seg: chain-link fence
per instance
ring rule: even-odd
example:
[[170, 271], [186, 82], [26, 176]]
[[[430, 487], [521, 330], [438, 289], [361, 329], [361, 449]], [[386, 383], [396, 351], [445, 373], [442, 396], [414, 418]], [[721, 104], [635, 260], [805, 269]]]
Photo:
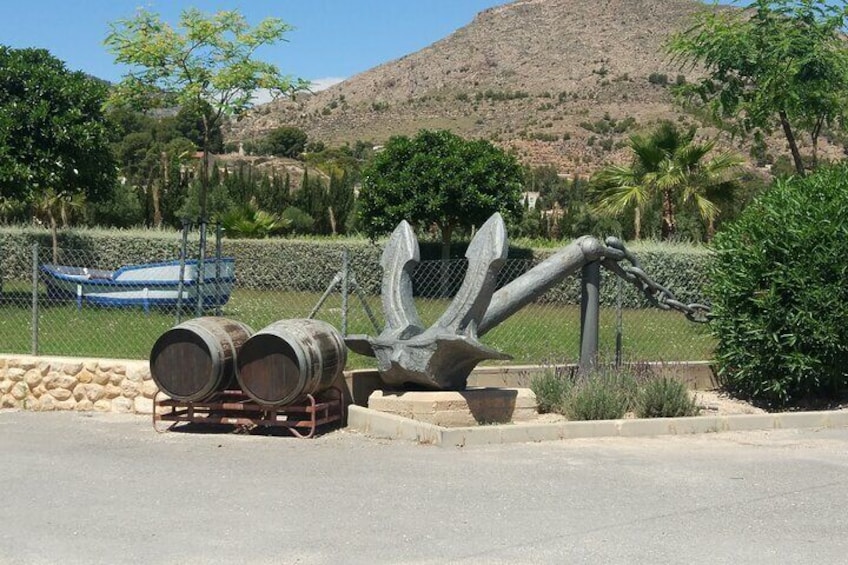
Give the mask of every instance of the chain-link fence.
[[[250, 260], [207, 257], [201, 268], [197, 260], [166, 260], [152, 255], [148, 261], [127, 265], [97, 264], [102, 260], [90, 251], [79, 249], [53, 249], [34, 246], [28, 252], [29, 263], [3, 275], [0, 297], [0, 352], [115, 358], [146, 359], [157, 337], [181, 321], [200, 315], [220, 315], [239, 320], [258, 330], [279, 319], [313, 317], [327, 321], [346, 334], [378, 334], [383, 326], [378, 273], [363, 271], [353, 252], [340, 252], [330, 263], [312, 267], [281, 264], [272, 279], [249, 278]], [[624, 360], [640, 361], [709, 359], [714, 344], [705, 325], [690, 322], [680, 313], [652, 308], [630, 284], [604, 268], [602, 275], [602, 306], [600, 316], [600, 348], [603, 355], [614, 356], [617, 345]], [[514, 357], [512, 363], [573, 362], [579, 357], [580, 337], [579, 281], [571, 277], [487, 333], [481, 341]], [[433, 324], [446, 309], [463, 280], [468, 261], [422, 261], [412, 276], [416, 307], [425, 325]], [[508, 260], [498, 277], [500, 286], [533, 268], [532, 260]], [[354, 368], [372, 365], [370, 360], [353, 354], [349, 365]]]

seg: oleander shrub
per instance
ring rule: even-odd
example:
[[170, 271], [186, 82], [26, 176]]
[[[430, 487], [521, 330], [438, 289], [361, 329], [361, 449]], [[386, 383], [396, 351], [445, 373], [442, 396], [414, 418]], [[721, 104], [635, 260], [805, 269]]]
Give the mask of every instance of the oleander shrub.
[[773, 187], [753, 203], [714, 239], [714, 259], [710, 262], [708, 291], [715, 317], [710, 327], [717, 339], [716, 362], [718, 374], [725, 387], [732, 393], [768, 406], [779, 407], [796, 404], [811, 397], [833, 399], [844, 393], [848, 380], [848, 256], [844, 250], [848, 238], [848, 166], [843, 165], [817, 171], [807, 177], [776, 181]]
[[694, 399], [690, 397], [687, 387], [680, 381], [672, 377], [664, 376], [646, 382], [641, 386], [637, 395], [634, 410], [637, 417], [642, 418], [674, 417], [697, 416], [700, 410]]

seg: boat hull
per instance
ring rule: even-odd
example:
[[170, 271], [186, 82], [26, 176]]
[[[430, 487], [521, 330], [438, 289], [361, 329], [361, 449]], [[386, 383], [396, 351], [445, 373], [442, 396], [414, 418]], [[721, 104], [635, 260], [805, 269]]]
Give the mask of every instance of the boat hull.
[[41, 265], [42, 280], [46, 283], [49, 298], [75, 300], [81, 305], [86, 304], [108, 307], [174, 307], [180, 304], [188, 306], [197, 303], [198, 295], [202, 294], [203, 304], [208, 307], [220, 306], [228, 302], [235, 281], [234, 272], [234, 260], [227, 258], [217, 262], [213, 260], [204, 263], [202, 284], [197, 279], [197, 261], [186, 261], [183, 267], [183, 279], [180, 283], [180, 261], [174, 261], [126, 266], [114, 271], [103, 270], [61, 265]]

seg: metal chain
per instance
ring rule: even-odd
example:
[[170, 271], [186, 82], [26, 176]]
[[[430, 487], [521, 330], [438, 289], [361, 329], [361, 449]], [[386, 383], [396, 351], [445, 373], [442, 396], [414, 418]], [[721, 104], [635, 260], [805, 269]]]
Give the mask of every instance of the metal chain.
[[[649, 277], [644, 271], [636, 256], [629, 251], [619, 239], [610, 237], [606, 239], [607, 251], [604, 258], [601, 262], [606, 268], [625, 280], [633, 284], [646, 298], [652, 305], [663, 310], [675, 310], [681, 312], [691, 321], [698, 323], [706, 323], [710, 321], [711, 311], [708, 306], [696, 303], [686, 304], [679, 301], [672, 292]], [[626, 261], [631, 264], [622, 265], [620, 261]]]

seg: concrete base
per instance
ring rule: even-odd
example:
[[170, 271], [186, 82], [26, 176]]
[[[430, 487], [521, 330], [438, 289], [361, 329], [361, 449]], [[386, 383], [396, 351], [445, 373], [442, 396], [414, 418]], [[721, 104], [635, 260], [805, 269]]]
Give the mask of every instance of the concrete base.
[[537, 417], [537, 406], [535, 394], [528, 388], [470, 388], [464, 391], [375, 391], [369, 396], [368, 405], [369, 409], [443, 427], [458, 427], [528, 421]]
[[513, 443], [550, 441], [583, 438], [618, 437], [638, 437], [781, 429], [828, 428], [848, 426], [848, 410], [834, 411], [669, 418], [562, 422], [546, 424], [531, 423], [449, 428], [353, 405], [349, 407], [349, 429], [377, 438], [408, 440], [443, 447], [456, 447]]

